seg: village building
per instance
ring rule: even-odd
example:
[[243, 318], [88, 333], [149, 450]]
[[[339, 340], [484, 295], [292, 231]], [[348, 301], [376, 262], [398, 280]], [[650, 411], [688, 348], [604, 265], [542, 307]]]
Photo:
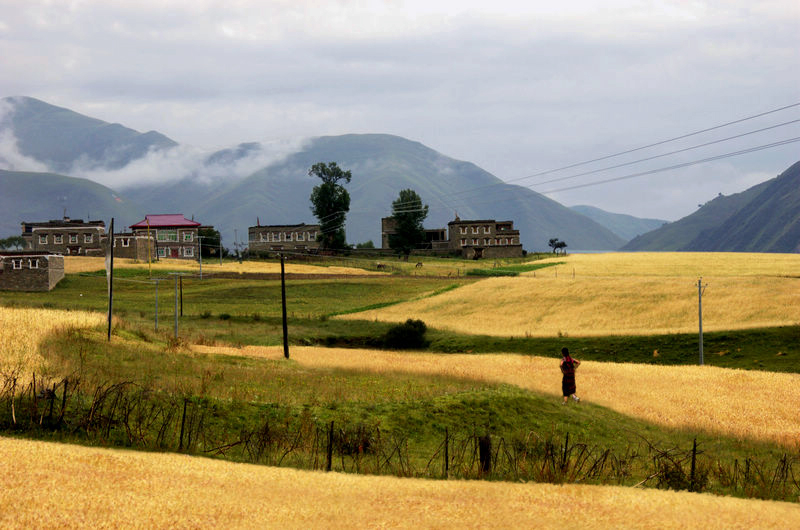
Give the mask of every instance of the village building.
[[[424, 243], [420, 247], [420, 249], [448, 249], [448, 245], [446, 228], [437, 228], [435, 229], [424, 229], [425, 239]], [[396, 233], [396, 227], [397, 223], [395, 217], [385, 217], [381, 219], [381, 247], [386, 250], [390, 249], [389, 239], [390, 235]]]
[[22, 222], [22, 237], [26, 240], [26, 250], [38, 252], [48, 252], [66, 255], [100, 256], [104, 254], [105, 223], [101, 220], [87, 221], [65, 217], [60, 220], [52, 220], [45, 222]]
[[496, 258], [523, 257], [523, 251], [519, 231], [513, 228], [513, 221], [475, 220], [461, 220], [457, 215], [453, 222], [448, 223], [449, 239], [449, 248], [454, 251], [460, 251], [465, 259]]
[[[186, 219], [183, 214], [158, 214], [156, 215], [148, 215], [141, 221], [130, 226], [134, 238], [143, 238], [146, 253], [147, 238], [154, 238], [155, 255], [159, 258], [199, 259], [200, 240], [198, 234], [200, 228], [208, 228], [193, 220]], [[119, 248], [124, 248], [125, 237], [115, 238], [115, 243], [119, 240]], [[127, 245], [131, 244], [130, 238]]]
[[64, 256], [40, 251], [0, 251], [0, 290], [31, 291], [51, 291], [60, 280], [64, 278]]
[[124, 232], [114, 234], [114, 256], [118, 258], [126, 258], [141, 261], [146, 261], [156, 259], [157, 255], [155, 244], [155, 234], [149, 236], [145, 233]]
[[300, 223], [291, 225], [259, 225], [248, 227], [248, 249], [250, 253], [278, 251], [293, 251], [302, 252], [317, 251], [320, 247], [318, 240], [318, 235], [320, 231], [320, 225]]

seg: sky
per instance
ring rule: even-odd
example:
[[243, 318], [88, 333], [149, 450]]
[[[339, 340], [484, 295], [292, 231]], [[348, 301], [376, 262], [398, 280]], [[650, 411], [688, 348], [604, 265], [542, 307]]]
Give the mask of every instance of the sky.
[[[206, 149], [254, 141], [291, 144], [316, 136], [355, 133], [388, 133], [418, 141], [450, 157], [474, 163], [505, 181], [528, 187], [566, 205], [587, 204], [614, 212], [674, 221], [721, 193], [730, 195], [773, 177], [800, 159], [800, 142], [733, 156], [724, 155], [800, 137], [800, 113], [800, 1], [656, 1], [407, 1], [205, 0], [70, 1], [0, 0], [0, 96], [28, 96], [143, 132], [155, 129], [189, 148]], [[653, 147], [583, 165], [576, 165], [789, 106], [796, 106]], [[687, 164], [678, 168], [635, 177], [640, 173]]]

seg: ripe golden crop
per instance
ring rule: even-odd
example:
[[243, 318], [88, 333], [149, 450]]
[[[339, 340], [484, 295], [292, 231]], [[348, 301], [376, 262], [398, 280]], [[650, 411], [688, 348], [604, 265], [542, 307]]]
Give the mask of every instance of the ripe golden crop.
[[483, 481], [444, 481], [317, 472], [241, 464], [175, 454], [141, 453], [14, 439], [0, 438], [2, 462], [14, 462], [0, 473], [0, 523], [3, 528], [57, 527], [228, 528], [367, 528], [378, 527], [405, 528], [563, 528], [565, 520], [576, 527], [609, 528], [788, 528], [800, 526], [800, 507], [793, 504], [661, 490], [603, 486], [504, 483]]
[[39, 343], [44, 336], [51, 332], [71, 327], [91, 327], [103, 324], [106, 315], [92, 312], [0, 307], [0, 373], [7, 373], [13, 371], [28, 376], [35, 371], [41, 370], [43, 366], [43, 360], [39, 353]]
[[[606, 363], [583, 361], [577, 375], [577, 391], [584, 401], [598, 404], [627, 415], [667, 427], [694, 429], [716, 434], [754, 440], [772, 441], [791, 448], [800, 447], [800, 417], [797, 413], [797, 405], [800, 401], [800, 374], [778, 373], [727, 369], [708, 366], [663, 366], [626, 363]], [[506, 354], [481, 355], [402, 353], [368, 350], [336, 349], [317, 347], [292, 347], [291, 360], [310, 367], [341, 368], [382, 372], [400, 372], [457, 377], [496, 383], [506, 383], [550, 395], [557, 400], [561, 394], [560, 354], [555, 351], [553, 358]], [[242, 349], [219, 347], [194, 346], [199, 352], [242, 355], [275, 359], [282, 359], [282, 348], [249, 346]]]

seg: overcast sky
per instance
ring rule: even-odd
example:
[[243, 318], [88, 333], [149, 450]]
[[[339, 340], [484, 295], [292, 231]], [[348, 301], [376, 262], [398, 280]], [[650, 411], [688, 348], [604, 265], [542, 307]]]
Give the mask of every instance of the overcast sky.
[[641, 163], [573, 178], [576, 174], [644, 158], [800, 119], [799, 106], [672, 143], [564, 171], [530, 176], [704, 129], [800, 102], [800, 4], [797, 0], [653, 1], [365, 1], [202, 1], [72, 1], [0, 0], [0, 96], [25, 95], [141, 131], [156, 130], [181, 143], [200, 147], [229, 146], [240, 142], [287, 140], [348, 133], [390, 133], [418, 141], [448, 156], [473, 162], [502, 179], [530, 187], [566, 205], [589, 204], [614, 212], [672, 220], [682, 217], [719, 193], [731, 194], [772, 177], [800, 159], [800, 143], [607, 184], [553, 192], [566, 187], [643, 172], [800, 137], [799, 123]]

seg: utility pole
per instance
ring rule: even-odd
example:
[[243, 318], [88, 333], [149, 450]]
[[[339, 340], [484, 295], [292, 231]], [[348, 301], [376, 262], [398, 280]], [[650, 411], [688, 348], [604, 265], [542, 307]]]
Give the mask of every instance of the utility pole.
[[281, 263], [281, 283], [282, 305], [283, 340], [284, 352], [284, 358], [289, 359], [288, 336], [287, 313], [286, 306], [285, 277], [284, 264], [284, 256], [282, 252], [280, 255]]
[[199, 250], [199, 272], [200, 280], [202, 280], [202, 240], [203, 236], [198, 236]]
[[177, 339], [178, 337], [178, 276], [176, 273], [175, 278], [175, 294], [174, 315], [174, 338]]
[[699, 328], [699, 364], [704, 365], [703, 346], [703, 336], [702, 313], [702, 296], [704, 289], [707, 286], [702, 285], [702, 276], [698, 280], [698, 306]]
[[113, 271], [114, 265], [113, 261], [114, 255], [114, 219], [112, 216], [110, 226], [110, 236], [108, 240], [109, 249], [107, 255], [107, 267], [108, 289], [108, 341], [111, 341], [112, 321], [113, 299]]

